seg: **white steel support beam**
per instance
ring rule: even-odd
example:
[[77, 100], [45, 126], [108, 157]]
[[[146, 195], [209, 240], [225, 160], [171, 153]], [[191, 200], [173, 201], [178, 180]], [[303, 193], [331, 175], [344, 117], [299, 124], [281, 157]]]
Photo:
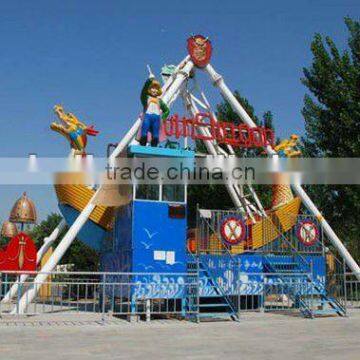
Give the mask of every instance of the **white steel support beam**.
[[[212, 116], [215, 122], [219, 122], [215, 113], [212, 109], [210, 104], [205, 94], [201, 89], [199, 85], [195, 79], [196, 86], [202, 98], [203, 102], [198, 99], [191, 93], [191, 98], [203, 108], [209, 112]], [[255, 191], [251, 185], [247, 185], [249, 189], [250, 193], [254, 199], [256, 206], [257, 204], [258, 210], [255, 206], [251, 206], [251, 204], [245, 197], [244, 200], [248, 206], [249, 205], [252, 210], [256, 213], [261, 216], [268, 217]], [[226, 144], [226, 148], [228, 153], [217, 144], [214, 144], [218, 152], [221, 152], [224, 156], [228, 156], [235, 155], [235, 152], [232, 145]], [[238, 185], [235, 185], [236, 192], [240, 194], [240, 190]], [[210, 135], [209, 129], [206, 129], [209, 134]]]
[[[234, 188], [236, 192], [247, 212], [255, 224], [255, 219], [252, 214], [252, 211], [261, 216], [267, 216], [260, 201], [255, 192], [253, 188], [249, 185], [247, 185], [249, 189], [250, 193], [253, 197], [255, 201], [255, 203], [258, 207], [258, 209], [247, 199], [241, 195], [243, 192], [238, 184], [234, 184]], [[218, 122], [216, 115], [212, 110], [210, 105], [203, 91], [199, 90], [204, 103], [199, 100], [194, 95], [190, 93], [191, 100], [198, 104], [211, 114], [216, 123]], [[216, 150], [216, 152], [221, 154], [227, 157], [235, 155], [235, 152], [232, 146], [226, 143], [226, 147], [229, 153], [228, 153], [222, 148], [214, 141], [212, 143]], [[204, 128], [204, 130], [209, 137], [211, 136], [209, 128]], [[200, 86], [197, 84], [197, 89]]]
[[[338, 251], [358, 280], [360, 280], [360, 268], [349, 252], [338, 237], [312, 201], [300, 184], [292, 184], [292, 188], [301, 199], [308, 210], [315, 216], [316, 216], [323, 229], [330, 241]], [[233, 109], [245, 123], [250, 127], [256, 127], [256, 125], [235, 97], [224, 81], [221, 75], [218, 74], [210, 64], [205, 67], [205, 70], [209, 75], [213, 82], [214, 86], [218, 87], [222, 95], [229, 103]], [[266, 148], [268, 155], [273, 157], [278, 156], [275, 150], [269, 145]]]
[[[226, 187], [229, 194], [236, 208], [238, 208], [242, 213], [246, 214], [246, 210], [247, 208], [246, 203], [242, 203], [234, 187], [230, 183], [225, 183]], [[186, 109], [192, 116], [196, 116], [199, 111], [196, 105], [191, 97], [190, 93], [184, 93], [184, 100]], [[214, 145], [211, 141], [207, 140], [203, 140], [209, 154], [214, 155], [218, 155], [218, 154]], [[204, 135], [209, 135], [204, 127], [198, 127], [198, 131]], [[251, 213], [247, 213], [253, 221], [255, 221]]]
[[267, 217], [267, 215], [265, 211], [261, 202], [252, 186], [253, 185], [248, 185], [248, 188], [254, 199], [262, 215], [262, 216]]

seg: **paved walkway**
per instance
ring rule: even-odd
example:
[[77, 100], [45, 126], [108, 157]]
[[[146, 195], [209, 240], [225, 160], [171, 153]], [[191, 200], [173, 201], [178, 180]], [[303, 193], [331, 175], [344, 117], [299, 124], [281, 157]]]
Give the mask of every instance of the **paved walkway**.
[[198, 325], [182, 321], [170, 320], [160, 320], [149, 323], [130, 323], [119, 320], [109, 320], [105, 326], [96, 318], [78, 318], [74, 320], [70, 314], [59, 314], [51, 323], [49, 317], [21, 319], [16, 322], [0, 319], [0, 359], [12, 360], [19, 359], [64, 359], [68, 360], [83, 359], [237, 359], [275, 359], [280, 360], [291, 359], [337, 359], [356, 360], [360, 359], [360, 310], [352, 312], [350, 318], [325, 318], [313, 320], [270, 314], [245, 314], [240, 323], [230, 322], [202, 323]]

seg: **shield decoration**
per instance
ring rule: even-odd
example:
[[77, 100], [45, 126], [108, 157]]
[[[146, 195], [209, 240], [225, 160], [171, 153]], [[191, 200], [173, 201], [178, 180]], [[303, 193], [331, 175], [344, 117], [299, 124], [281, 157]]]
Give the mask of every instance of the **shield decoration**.
[[37, 250], [35, 245], [33, 241], [26, 233], [21, 232], [13, 237], [8, 244], [5, 250], [0, 251], [0, 270], [3, 271], [36, 271]]
[[196, 66], [200, 68], [204, 68], [209, 62], [212, 54], [212, 48], [211, 41], [207, 38], [201, 35], [195, 35], [188, 38], [187, 43], [187, 48], [192, 61]]

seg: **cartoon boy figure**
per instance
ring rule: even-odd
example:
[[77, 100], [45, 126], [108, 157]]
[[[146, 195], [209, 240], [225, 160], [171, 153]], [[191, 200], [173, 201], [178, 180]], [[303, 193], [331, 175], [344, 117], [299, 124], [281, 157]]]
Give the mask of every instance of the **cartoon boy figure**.
[[147, 136], [149, 132], [152, 134], [151, 144], [152, 147], [157, 147], [159, 140], [159, 135], [161, 123], [161, 119], [166, 119], [169, 114], [169, 109], [160, 97], [162, 93], [161, 85], [155, 78], [151, 73], [149, 77], [145, 83], [142, 90], [141, 95], [141, 100], [144, 110], [144, 116], [141, 131], [140, 145], [146, 146], [147, 142]]

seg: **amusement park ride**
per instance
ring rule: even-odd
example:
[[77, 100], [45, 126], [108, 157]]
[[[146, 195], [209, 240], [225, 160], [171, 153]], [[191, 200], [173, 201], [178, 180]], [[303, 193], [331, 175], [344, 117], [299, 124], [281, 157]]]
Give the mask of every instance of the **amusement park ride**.
[[[305, 316], [312, 317], [318, 314], [346, 314], [341, 300], [329, 290], [328, 263], [329, 249], [325, 245], [330, 244], [360, 280], [360, 268], [300, 184], [274, 185], [272, 209], [265, 210], [252, 185], [225, 184], [234, 205], [234, 210], [218, 210], [198, 209], [195, 236], [187, 236], [187, 193], [185, 185], [153, 185], [152, 191], [146, 191], [146, 185], [132, 187], [131, 192], [120, 197], [121, 203], [115, 207], [103, 202], [105, 185], [94, 188], [84, 185], [56, 183], [55, 188], [63, 220], [44, 242], [37, 255], [37, 263], [67, 225], [70, 227], [34, 281], [34, 285], [22, 295], [17, 311], [23, 314], [36, 296], [40, 285], [46, 281], [47, 273], [53, 271], [76, 237], [101, 253], [101, 271], [134, 273], [134, 283], [142, 272], [167, 273], [174, 284], [186, 281], [179, 275], [190, 271], [199, 273], [200, 285], [197, 296], [201, 301], [196, 303], [194, 294], [179, 292], [171, 295], [181, 300], [185, 311], [196, 304], [203, 307], [206, 317], [221, 310], [229, 317], [236, 317], [232, 295], [255, 296], [260, 304], [271, 291], [276, 294], [276, 287], [266, 287], [277, 281], [286, 284], [286, 294]], [[156, 91], [148, 90], [143, 115], [139, 116], [109, 156], [108, 163], [113, 165], [119, 156], [133, 158], [157, 157], [170, 159], [181, 158], [191, 161], [198, 155], [186, 145], [188, 140], [201, 141], [209, 154], [220, 159], [236, 156], [235, 147], [262, 147], [271, 158], [299, 156], [294, 136], [276, 146], [273, 132], [255, 124], [211, 64], [212, 46], [209, 39], [197, 34], [188, 39], [188, 55], [176, 66], [165, 66], [162, 72], [163, 85], [155, 85]], [[52, 123], [51, 128], [69, 139], [73, 154], [85, 154], [87, 135], [97, 135], [96, 131], [82, 123], [72, 114], [67, 114], [58, 105], [54, 110], [63, 124]], [[242, 121], [240, 125], [219, 122], [195, 76], [198, 70], [208, 74], [211, 81]], [[184, 138], [185, 148], [164, 147], [156, 127], [157, 116], [162, 112], [148, 114], [147, 108], [159, 106], [164, 113], [179, 97], [183, 102], [188, 117], [169, 116], [164, 121], [165, 136], [170, 139]], [[151, 292], [151, 286], [131, 294], [134, 303], [144, 298], [157, 299], [167, 295]], [[8, 302], [17, 292], [18, 285], [28, 277], [24, 274], [3, 299]], [[137, 134], [146, 121], [147, 129], [137, 141]], [[152, 134], [151, 146], [146, 146], [148, 129]], [[316, 308], [311, 307], [308, 298], [317, 298]], [[151, 72], [148, 82], [155, 81]]]

